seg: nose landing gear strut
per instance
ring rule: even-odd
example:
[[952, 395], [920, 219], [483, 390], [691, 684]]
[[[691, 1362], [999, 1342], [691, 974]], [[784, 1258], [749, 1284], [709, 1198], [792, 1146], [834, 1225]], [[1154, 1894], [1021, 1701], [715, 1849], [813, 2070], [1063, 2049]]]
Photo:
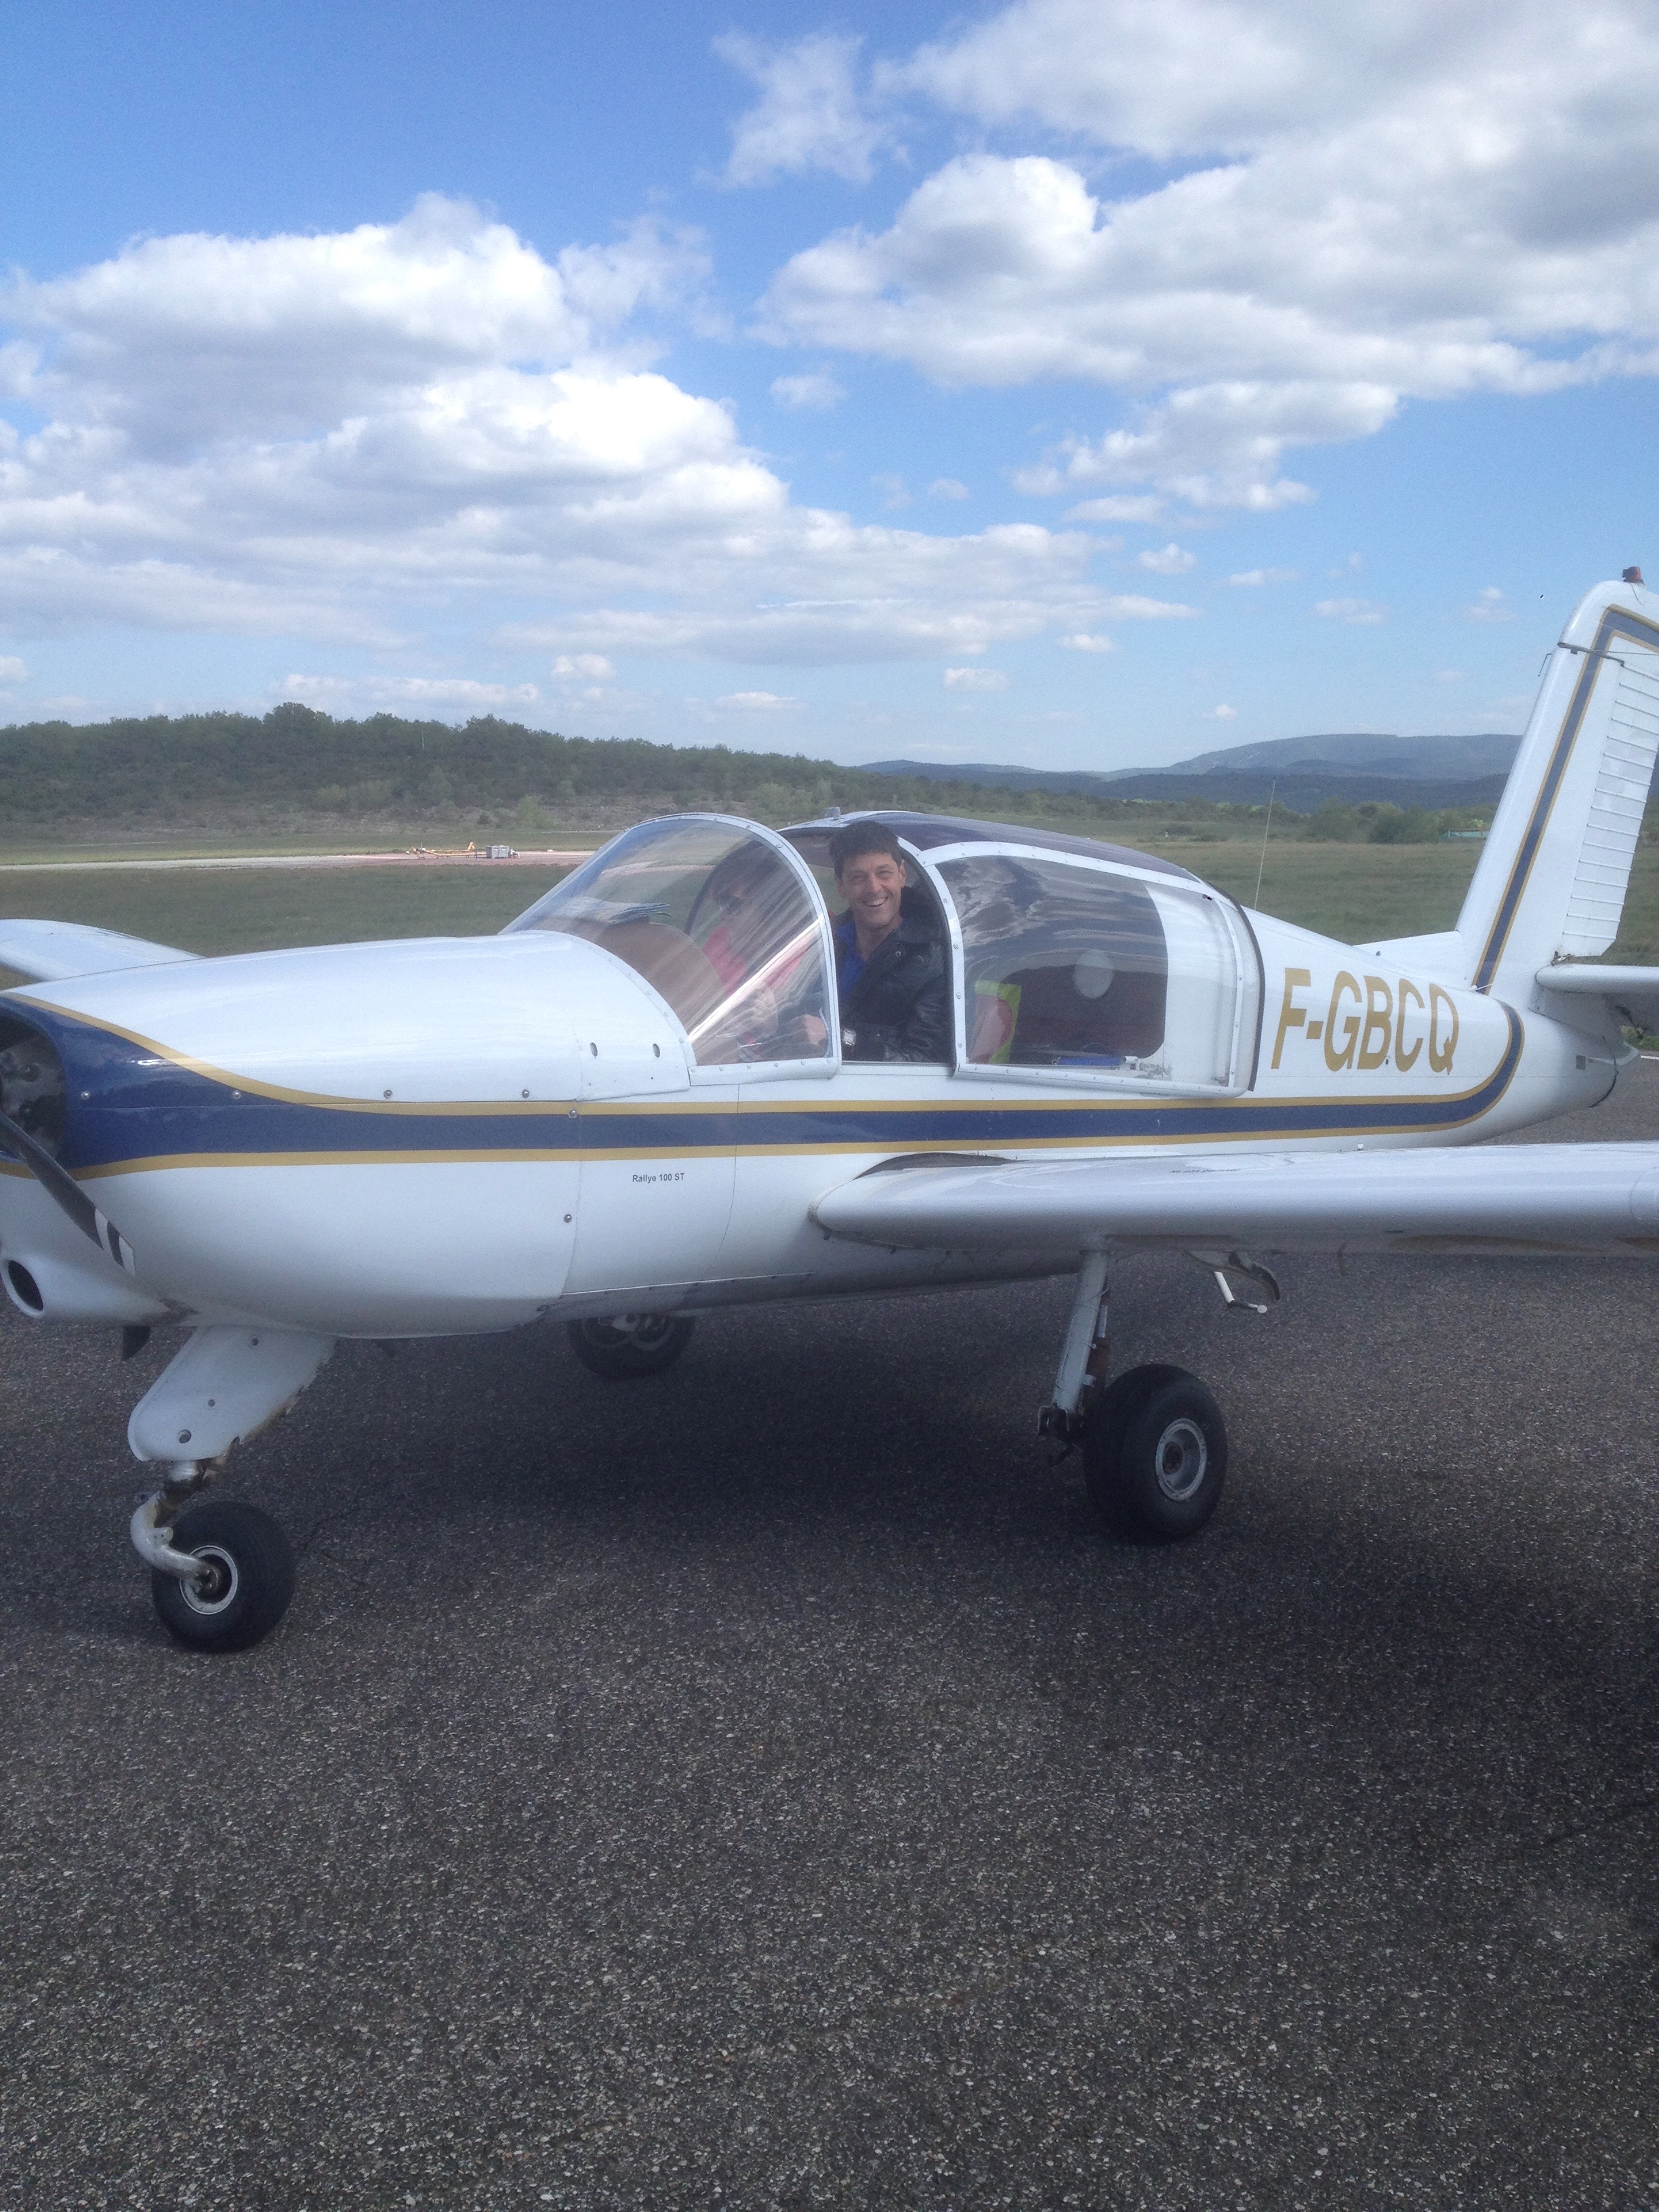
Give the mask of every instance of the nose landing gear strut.
[[163, 1486], [142, 1502], [129, 1524], [131, 1541], [151, 1571], [153, 1602], [162, 1622], [179, 1641], [206, 1651], [243, 1649], [258, 1641], [279, 1623], [294, 1594], [295, 1568], [291, 1549], [279, 1523], [258, 1507], [233, 1500], [200, 1498], [200, 1492], [220, 1472], [229, 1449], [281, 1415], [316, 1375], [332, 1350], [332, 1339], [295, 1332], [212, 1326], [198, 1328], [134, 1411], [128, 1442], [139, 1460], [167, 1464]]

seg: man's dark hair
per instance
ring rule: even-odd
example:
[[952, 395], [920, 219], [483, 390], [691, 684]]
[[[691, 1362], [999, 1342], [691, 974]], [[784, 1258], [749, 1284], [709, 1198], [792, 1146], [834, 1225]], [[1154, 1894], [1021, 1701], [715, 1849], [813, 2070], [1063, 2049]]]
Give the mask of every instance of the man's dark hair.
[[896, 835], [889, 826], [868, 817], [848, 823], [832, 836], [828, 848], [829, 858], [838, 881], [847, 863], [854, 858], [879, 852], [904, 865], [905, 857]]

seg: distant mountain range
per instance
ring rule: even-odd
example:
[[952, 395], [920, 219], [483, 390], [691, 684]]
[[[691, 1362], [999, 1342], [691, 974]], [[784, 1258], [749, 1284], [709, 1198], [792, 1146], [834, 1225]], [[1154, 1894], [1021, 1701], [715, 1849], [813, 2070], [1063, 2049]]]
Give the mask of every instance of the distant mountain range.
[[1165, 799], [1194, 797], [1249, 804], [1265, 803], [1276, 785], [1279, 803], [1299, 812], [1313, 811], [1328, 801], [1386, 800], [1404, 806], [1433, 808], [1490, 803], [1499, 796], [1520, 741], [1516, 734], [1397, 736], [1389, 733], [1317, 733], [1211, 751], [1163, 768], [1102, 772], [1039, 770], [993, 763], [937, 763], [901, 758], [866, 764], [867, 772], [1012, 789], [1066, 791], [1112, 798]]
[[[1326, 733], [1245, 744], [1205, 753], [1181, 761], [1158, 773], [1193, 775], [1228, 774], [1263, 769], [1277, 774], [1288, 769], [1330, 775], [1421, 777], [1443, 782], [1508, 773], [1520, 742], [1518, 735], [1476, 734], [1405, 737], [1379, 733]], [[1136, 775], [1147, 771], [1130, 770], [1118, 773]]]

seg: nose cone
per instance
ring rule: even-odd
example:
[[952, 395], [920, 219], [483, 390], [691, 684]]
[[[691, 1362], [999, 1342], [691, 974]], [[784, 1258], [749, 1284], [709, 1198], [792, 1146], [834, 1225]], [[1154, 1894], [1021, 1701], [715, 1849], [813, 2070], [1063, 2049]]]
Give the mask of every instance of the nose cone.
[[[272, 1322], [337, 1335], [410, 1334], [516, 1325], [542, 1311], [562, 1290], [574, 1241], [584, 1100], [685, 1091], [690, 1064], [684, 1032], [648, 984], [601, 948], [564, 935], [531, 933], [512, 937], [410, 941], [238, 957], [44, 986], [7, 1002], [54, 1048], [65, 1074], [62, 1164], [89, 1188], [139, 1255], [143, 1288], [200, 1316]], [[0, 1182], [0, 1217], [13, 1182]]]

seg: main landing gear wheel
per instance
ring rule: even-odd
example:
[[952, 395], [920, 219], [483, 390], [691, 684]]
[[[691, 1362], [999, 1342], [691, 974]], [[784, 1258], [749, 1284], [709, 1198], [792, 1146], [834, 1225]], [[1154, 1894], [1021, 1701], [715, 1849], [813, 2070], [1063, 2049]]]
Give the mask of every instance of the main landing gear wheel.
[[259, 1508], [237, 1502], [213, 1498], [189, 1505], [168, 1532], [172, 1548], [195, 1556], [203, 1565], [193, 1582], [157, 1571], [152, 1571], [152, 1598], [160, 1620], [178, 1640], [200, 1650], [221, 1651], [246, 1649], [267, 1635], [283, 1618], [294, 1594], [295, 1571], [289, 1543], [278, 1523]]
[[694, 1321], [673, 1315], [644, 1314], [571, 1322], [567, 1329], [574, 1354], [591, 1371], [607, 1379], [634, 1379], [661, 1372], [679, 1358], [692, 1337]]
[[1091, 1502], [1115, 1533], [1131, 1539], [1167, 1540], [1192, 1536], [1206, 1524], [1218, 1504], [1226, 1471], [1227, 1441], [1220, 1410], [1212, 1395], [1197, 1377], [1177, 1367], [1153, 1364], [1129, 1370], [1116, 1379], [1086, 1412], [1082, 1439], [1085, 1480]]

